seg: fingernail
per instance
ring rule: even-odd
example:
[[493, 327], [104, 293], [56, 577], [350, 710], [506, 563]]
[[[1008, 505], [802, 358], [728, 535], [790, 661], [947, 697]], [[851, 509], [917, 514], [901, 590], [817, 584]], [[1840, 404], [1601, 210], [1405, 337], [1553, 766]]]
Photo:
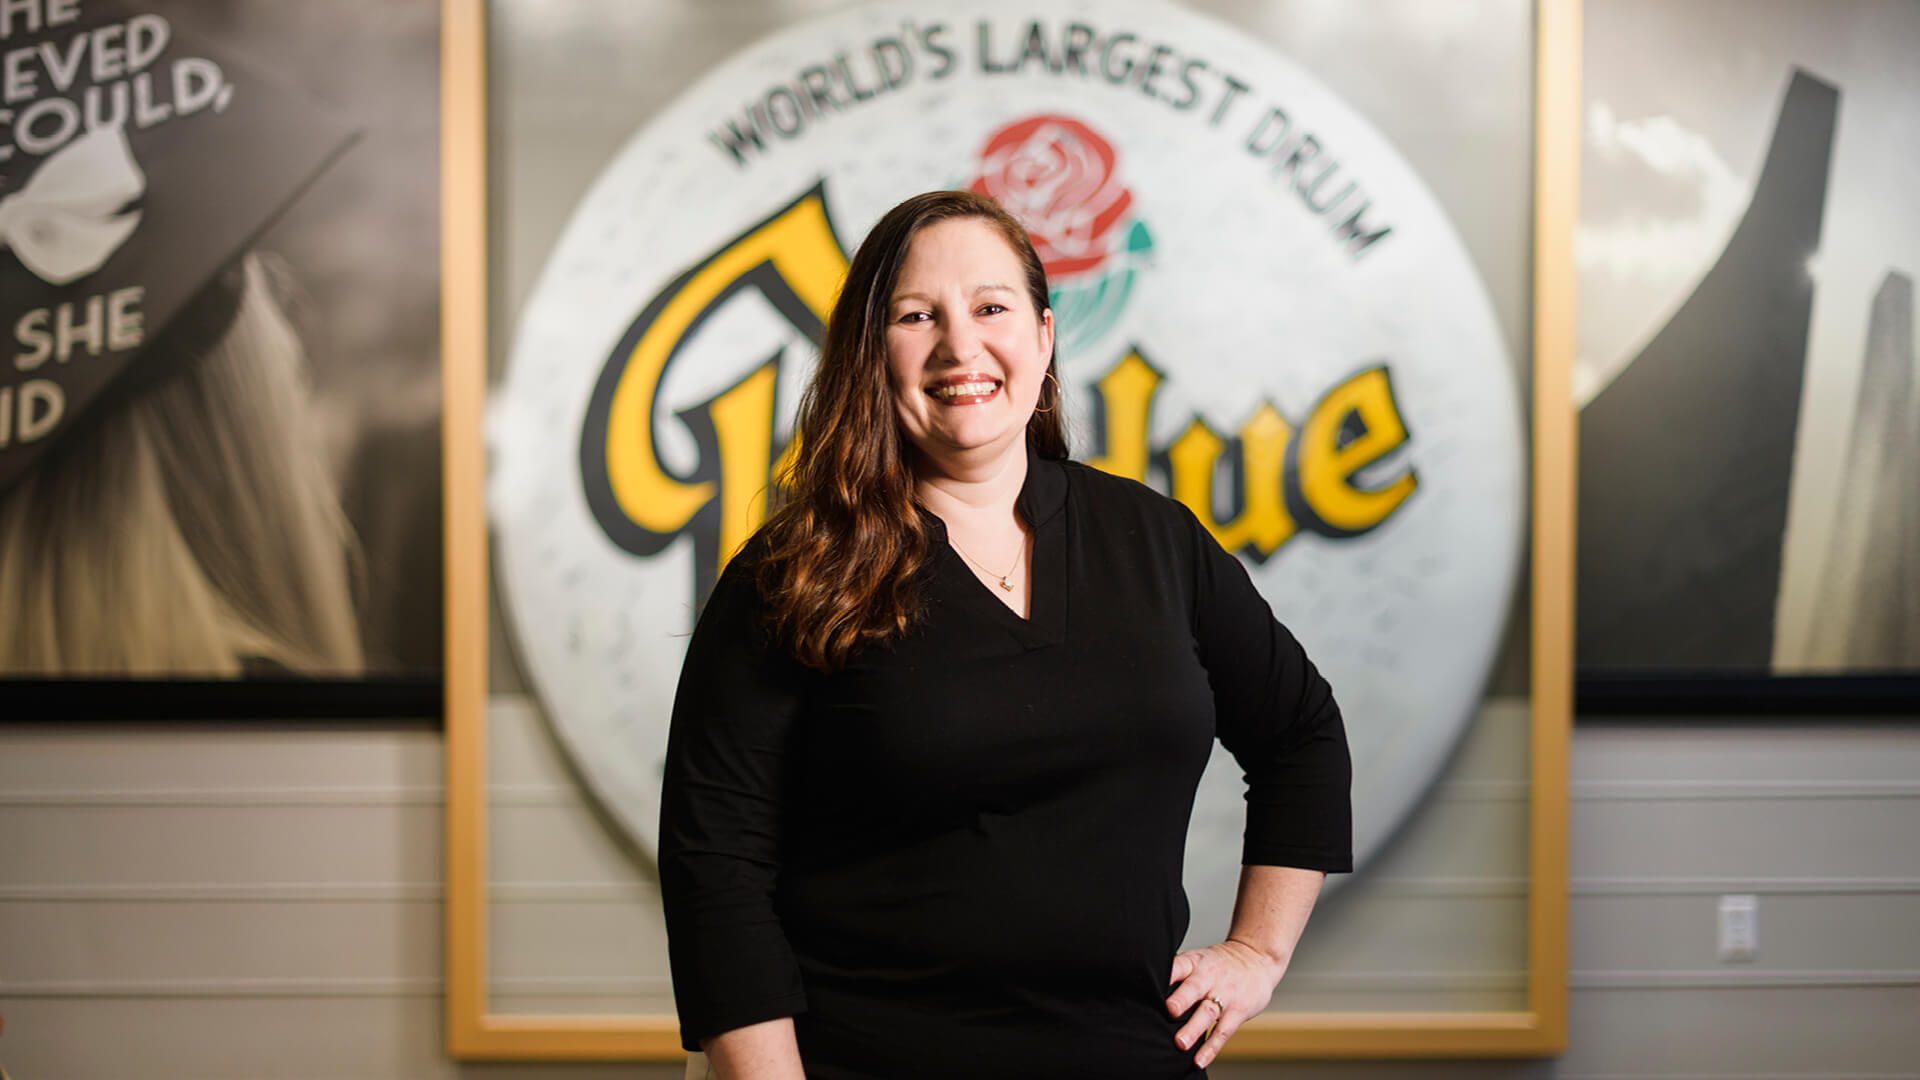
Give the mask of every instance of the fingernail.
[[1183, 1036], [1179, 1036], [1175, 1038], [1177, 1044], [1182, 1050], [1187, 1049], [1190, 1045], [1190, 1040]]

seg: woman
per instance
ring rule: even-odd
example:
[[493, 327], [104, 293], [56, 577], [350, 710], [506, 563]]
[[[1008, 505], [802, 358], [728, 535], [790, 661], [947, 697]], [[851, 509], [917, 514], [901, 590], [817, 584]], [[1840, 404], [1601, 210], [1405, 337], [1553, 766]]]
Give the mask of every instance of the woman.
[[[983, 195], [940, 191], [907, 200], [883, 217], [854, 257], [798, 420], [801, 447], [784, 504], [722, 575], [694, 632], [675, 701], [665, 778], [659, 859], [676, 996], [687, 1049], [705, 1048], [722, 1080], [1079, 1077], [1152, 1080], [1197, 1077], [1243, 1021], [1266, 1007], [1328, 872], [1350, 869], [1349, 755], [1331, 692], [1235, 562], [1182, 506], [1140, 485], [1067, 461], [1044, 272], [1022, 227]], [[1250, 784], [1244, 872], [1228, 941], [1176, 956], [1188, 914], [1179, 874], [1194, 790], [1216, 734], [1246, 768]]]
[[248, 674], [353, 676], [365, 667], [351, 576], [356, 549], [332, 476], [317, 452], [302, 343], [276, 297], [267, 264], [250, 254], [205, 289], [199, 300], [144, 354], [150, 382], [132, 377], [10, 488], [0, 489], [0, 611], [0, 674], [15, 676], [237, 677]]

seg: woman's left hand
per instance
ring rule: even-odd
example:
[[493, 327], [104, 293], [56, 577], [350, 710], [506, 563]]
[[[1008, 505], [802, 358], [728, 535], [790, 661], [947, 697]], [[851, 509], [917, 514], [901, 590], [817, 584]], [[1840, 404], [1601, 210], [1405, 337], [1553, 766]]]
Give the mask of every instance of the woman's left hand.
[[1176, 1042], [1184, 1049], [1191, 1049], [1211, 1027], [1212, 1033], [1195, 1055], [1196, 1065], [1203, 1068], [1210, 1064], [1247, 1018], [1264, 1011], [1288, 963], [1240, 941], [1230, 939], [1220, 944], [1176, 954], [1169, 982], [1174, 988], [1166, 1002], [1172, 1016], [1194, 1012], [1176, 1034]]

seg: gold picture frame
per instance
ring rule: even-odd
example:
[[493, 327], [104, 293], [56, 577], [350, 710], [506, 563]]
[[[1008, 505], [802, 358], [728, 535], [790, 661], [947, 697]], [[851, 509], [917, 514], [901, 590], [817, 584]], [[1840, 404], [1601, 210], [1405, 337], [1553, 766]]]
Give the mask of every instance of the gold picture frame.
[[[1578, 203], [1581, 0], [1539, 0], [1534, 9], [1535, 190], [1532, 294], [1531, 697], [1525, 1008], [1510, 1011], [1296, 1013], [1259, 1016], [1245, 1024], [1225, 1052], [1231, 1058], [1549, 1057], [1564, 1049], [1567, 1023], [1568, 743], [1571, 728], [1575, 421], [1570, 384], [1574, 336], [1572, 238]], [[673, 1015], [523, 1015], [491, 1012], [488, 993], [487, 717], [489, 634], [489, 568], [481, 423], [488, 347], [486, 33], [484, 0], [443, 0], [444, 403], [446, 550], [446, 1038], [451, 1057], [490, 1060], [671, 1060], [684, 1056]]]

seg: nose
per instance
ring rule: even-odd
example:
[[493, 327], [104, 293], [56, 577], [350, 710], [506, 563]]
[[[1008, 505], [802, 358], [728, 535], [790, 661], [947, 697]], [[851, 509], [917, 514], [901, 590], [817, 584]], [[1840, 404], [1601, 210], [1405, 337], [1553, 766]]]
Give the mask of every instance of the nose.
[[972, 359], [978, 355], [981, 347], [981, 336], [970, 320], [963, 316], [941, 320], [939, 341], [935, 351], [935, 358], [951, 364], [959, 364]]

